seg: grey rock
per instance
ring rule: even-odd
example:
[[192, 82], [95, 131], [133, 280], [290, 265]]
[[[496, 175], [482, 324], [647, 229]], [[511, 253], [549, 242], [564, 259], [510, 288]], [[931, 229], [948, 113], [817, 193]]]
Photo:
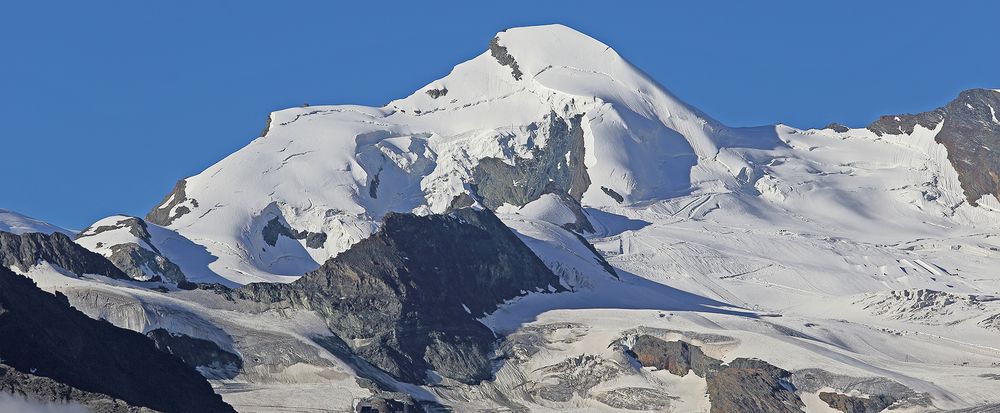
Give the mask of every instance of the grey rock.
[[[791, 379], [792, 384], [798, 389], [804, 392], [818, 392], [825, 388], [831, 388], [845, 394], [855, 392], [886, 401], [898, 408], [915, 407], [925, 407], [931, 405], [930, 397], [925, 393], [919, 393], [895, 381], [881, 377], [854, 377], [836, 374], [820, 369], [805, 369], [794, 372]], [[832, 395], [827, 398], [836, 399]]]
[[262, 235], [266, 243], [272, 247], [276, 245], [279, 236], [283, 236], [295, 240], [306, 240], [306, 247], [316, 249], [322, 248], [327, 238], [327, 234], [320, 232], [312, 232], [295, 230], [282, 223], [278, 217], [273, 217], [265, 226], [262, 231]]
[[380, 393], [380, 394], [362, 399], [355, 407], [356, 413], [424, 413], [425, 410], [420, 403], [416, 401], [410, 396], [400, 393], [392, 394]]
[[858, 397], [832, 392], [820, 392], [817, 396], [830, 407], [846, 413], [877, 413], [882, 411], [893, 404], [894, 400], [888, 396], [882, 395], [877, 395], [866, 398], [864, 397]]
[[609, 188], [602, 186], [601, 189], [604, 193], [620, 204], [624, 202], [624, 197], [615, 191]]
[[700, 348], [683, 341], [665, 341], [649, 335], [642, 335], [637, 337], [634, 343], [627, 351], [643, 366], [667, 370], [671, 373], [678, 376], [685, 376], [692, 370], [700, 377], [707, 377], [718, 371], [722, 363], [718, 360], [705, 355]]
[[255, 283], [231, 292], [236, 298], [256, 300], [275, 308], [299, 308], [316, 311], [355, 354], [398, 379], [415, 383], [427, 383], [426, 370], [434, 370], [441, 375], [465, 383], [474, 384], [491, 377], [495, 336], [475, 318], [491, 312], [503, 301], [522, 295], [522, 291], [561, 290], [558, 278], [489, 210], [459, 209], [447, 215], [420, 216], [396, 213], [387, 214], [378, 232], [328, 261], [318, 269], [289, 284]]
[[129, 279], [129, 277], [104, 257], [90, 251], [75, 243], [67, 236], [58, 232], [48, 235], [41, 233], [28, 233], [17, 235], [0, 231], [0, 263], [4, 268], [16, 267], [22, 271], [27, 271], [32, 267], [44, 261], [50, 263], [77, 275], [90, 274], [102, 275], [117, 279]]
[[156, 413], [157, 411], [144, 407], [133, 406], [122, 400], [103, 394], [84, 391], [48, 378], [21, 372], [9, 366], [0, 364], [0, 394], [5, 393], [22, 396], [27, 400], [56, 403], [75, 403], [95, 413]]
[[517, 206], [522, 206], [536, 199], [547, 191], [560, 191], [579, 201], [591, 183], [584, 164], [584, 139], [581, 124], [583, 115], [577, 115], [567, 120], [551, 112], [541, 123], [533, 123], [529, 128], [536, 135], [541, 128], [546, 128], [547, 141], [544, 148], [532, 148], [532, 158], [515, 158], [513, 166], [503, 160], [495, 158], [483, 158], [476, 166], [472, 172], [476, 193], [487, 208], [494, 209], [506, 203]]
[[77, 239], [95, 236], [107, 231], [127, 228], [130, 233], [143, 241], [148, 248], [136, 243], [125, 243], [111, 246], [111, 255], [107, 257], [113, 264], [134, 279], [139, 280], [145, 280], [149, 278], [145, 271], [150, 270], [156, 274], [172, 282], [177, 283], [185, 281], [186, 277], [178, 266], [162, 254], [155, 245], [149, 232], [147, 223], [140, 218], [130, 217], [118, 221], [114, 224], [88, 228], [78, 234]]
[[974, 207], [982, 196], [991, 195], [1000, 199], [1000, 156], [995, 155], [1000, 149], [1000, 123], [994, 121], [1000, 108], [1000, 92], [987, 89], [972, 89], [961, 92], [958, 97], [942, 107], [931, 111], [913, 115], [884, 116], [869, 125], [868, 129], [879, 135], [912, 133], [917, 124], [932, 129], [942, 122], [944, 123], [935, 140], [947, 149], [949, 161], [958, 173], [960, 182], [968, 202]]
[[501, 65], [510, 67], [512, 76], [516, 80], [521, 80], [522, 74], [514, 57], [510, 55], [506, 47], [499, 44], [499, 37], [494, 37], [489, 44], [489, 49], [492, 55]]
[[431, 97], [431, 98], [436, 99], [443, 96], [446, 96], [448, 92], [448, 89], [443, 87], [444, 88], [438, 89], [430, 89], [425, 92]]
[[221, 349], [214, 342], [196, 338], [158, 328], [145, 333], [155, 344], [156, 348], [180, 359], [186, 364], [194, 368], [208, 378], [219, 379], [225, 379], [234, 378], [242, 368], [243, 363], [239, 356]]
[[844, 125], [837, 123], [831, 123], [826, 126], [822, 129], [829, 129], [839, 133], [843, 133], [847, 132], [851, 129], [850, 128]]
[[263, 137], [266, 136], [270, 129], [272, 120], [270, 114], [267, 118], [265, 125], [261, 132], [260, 131], [259, 137]]
[[174, 283], [184, 282], [186, 278], [178, 266], [165, 257], [133, 243], [111, 246], [112, 254], [107, 258], [117, 267], [136, 280], [145, 280], [144, 267]]
[[738, 358], [726, 365], [722, 366], [718, 372], [707, 376], [707, 390], [711, 404], [710, 413], [800, 413], [804, 405], [789, 381], [791, 373], [760, 360], [754, 359]]
[[32, 281], [5, 268], [0, 268], [0, 306], [5, 310], [0, 316], [0, 350], [5, 364], [22, 373], [28, 372], [88, 393], [104, 394], [132, 405], [165, 412], [235, 412], [212, 389], [208, 382], [196, 371], [178, 359], [156, 349], [151, 340], [141, 334], [116, 327], [109, 323], [93, 319], [71, 307], [66, 296], [59, 293], [53, 295], [39, 289]]
[[[190, 212], [189, 208], [185, 206], [177, 206], [188, 200], [186, 193], [186, 180], [178, 180], [173, 189], [161, 202], [158, 207], [151, 210], [145, 217], [147, 221], [162, 226], [169, 226], [173, 221]], [[198, 206], [197, 200], [189, 199], [194, 207]]]

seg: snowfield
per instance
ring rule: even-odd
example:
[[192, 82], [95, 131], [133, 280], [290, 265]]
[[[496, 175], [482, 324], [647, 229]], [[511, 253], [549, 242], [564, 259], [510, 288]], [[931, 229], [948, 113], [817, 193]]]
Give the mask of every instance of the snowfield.
[[[494, 211], [560, 279], [569, 292], [525, 295], [478, 319], [505, 339], [501, 345], [515, 355], [497, 363], [495, 380], [472, 386], [451, 382], [420, 386], [392, 381], [395, 390], [464, 411], [634, 411], [709, 412], [706, 379], [692, 373], [683, 377], [641, 366], [618, 347], [641, 334], [694, 344], [716, 359], [757, 358], [793, 373], [820, 370], [832, 377], [817, 388], [799, 386], [806, 412], [834, 412], [819, 396], [825, 390], [869, 398], [877, 387], [913, 391], [898, 412], [945, 411], [1000, 403], [1000, 201], [987, 196], [970, 206], [944, 146], [934, 140], [942, 125], [897, 135], [879, 135], [865, 128], [804, 130], [785, 125], [739, 128], [725, 126], [678, 99], [607, 46], [567, 27], [556, 25], [512, 29], [498, 34], [488, 50], [410, 95], [379, 108], [340, 105], [293, 108], [271, 113], [264, 135], [199, 174], [185, 179], [147, 218], [152, 244], [192, 281], [236, 286], [254, 282], [290, 282], [374, 233], [387, 212], [444, 213], [468, 192]], [[243, 357], [245, 365], [237, 375], [212, 380], [220, 394], [240, 411], [348, 411], [371, 392], [354, 379], [360, 373], [314, 340], [329, 331], [311, 311], [249, 313], [207, 290], [181, 291], [166, 282], [167, 293], [150, 290], [145, 284], [68, 275], [44, 263], [27, 273], [45, 290], [65, 293], [77, 309], [140, 333], [162, 328], [211, 341]], [[145, 243], [122, 231], [110, 231], [80, 244], [107, 255], [109, 246], [124, 242]], [[0, 230], [59, 230], [3, 212]], [[856, 384], [878, 378], [878, 387]]]

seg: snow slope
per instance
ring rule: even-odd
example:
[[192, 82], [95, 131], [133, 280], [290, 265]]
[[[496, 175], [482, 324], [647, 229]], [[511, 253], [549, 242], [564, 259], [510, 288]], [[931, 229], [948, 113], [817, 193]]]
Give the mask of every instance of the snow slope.
[[[545, 156], [548, 163], [575, 156], [583, 158], [555, 168], [573, 168], [575, 188], [562, 188], [591, 206], [617, 205], [615, 197], [628, 204], [683, 194], [690, 190], [692, 169], [698, 162], [717, 156], [718, 141], [733, 132], [683, 103], [604, 44], [562, 25], [512, 29], [498, 34], [493, 47], [411, 95], [381, 108], [354, 106], [312, 106], [272, 112], [266, 134], [199, 174], [184, 180], [184, 191], [171, 193], [158, 208], [171, 219], [157, 222], [200, 244], [219, 259], [210, 267], [223, 277], [239, 283], [261, 280], [286, 281], [314, 267], [372, 233], [385, 211], [443, 212], [457, 196], [484, 180], [475, 170], [484, 158], [494, 158], [508, 165]], [[280, 236], [275, 246], [265, 243], [260, 231], [275, 217], [291, 230], [326, 234], [326, 242], [310, 248], [302, 241]], [[582, 129], [583, 148], [555, 154], [539, 154], [563, 136], [548, 136], [568, 129], [570, 135]], [[512, 179], [511, 187], [543, 186], [545, 182], [529, 183]], [[505, 66], [497, 55], [512, 57], [514, 63]], [[516, 64], [520, 73], [515, 78], [510, 65]], [[526, 202], [500, 199], [521, 206]], [[738, 162], [726, 168], [742, 169]]]
[[69, 230], [20, 214], [16, 212], [0, 208], [0, 231], [18, 234], [37, 232], [48, 234], [55, 232], [60, 232], [73, 237], [73, 232]]

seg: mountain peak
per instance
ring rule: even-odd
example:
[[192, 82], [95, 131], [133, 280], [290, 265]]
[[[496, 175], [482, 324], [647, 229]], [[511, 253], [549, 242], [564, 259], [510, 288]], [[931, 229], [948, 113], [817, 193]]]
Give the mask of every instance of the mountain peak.
[[514, 65], [530, 77], [534, 76], [551, 67], [561, 66], [601, 72], [614, 69], [622, 63], [621, 57], [607, 45], [585, 34], [563, 25], [554, 24], [550, 25], [512, 28], [498, 33], [490, 43], [490, 51], [493, 57], [499, 59], [509, 59], [510, 63], [504, 65]]

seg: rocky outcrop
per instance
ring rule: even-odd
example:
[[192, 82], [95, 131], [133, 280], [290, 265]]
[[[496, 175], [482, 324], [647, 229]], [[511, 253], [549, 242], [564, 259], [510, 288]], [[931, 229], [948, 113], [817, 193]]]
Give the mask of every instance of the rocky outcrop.
[[707, 375], [707, 390], [711, 404], [711, 413], [800, 413], [804, 405], [790, 383], [791, 373], [760, 360], [754, 359], [738, 358], [720, 368], [717, 373]]
[[609, 188], [602, 186], [601, 189], [603, 192], [618, 203], [620, 204], [624, 202], [624, 197], [615, 191]]
[[437, 89], [430, 89], [426, 90], [426, 92], [432, 99], [436, 99], [443, 96], [446, 96], [448, 92], [447, 88], [441, 87], [443, 88]]
[[831, 407], [845, 413], [877, 413], [882, 411], [893, 404], [894, 401], [888, 396], [879, 395], [870, 397], [858, 397], [832, 392], [820, 392], [818, 395], [821, 400], [825, 402]]
[[241, 358], [237, 355], [221, 349], [218, 345], [211, 341], [195, 338], [158, 328], [145, 333], [155, 344], [156, 348], [180, 359], [186, 364], [194, 368], [207, 377], [219, 379], [235, 377], [240, 371], [243, 365]]
[[1000, 198], [1000, 156], [996, 155], [1000, 148], [1000, 91], [985, 89], [973, 89], [964, 91], [955, 99], [944, 106], [935, 110], [913, 115], [909, 114], [882, 117], [868, 126], [868, 129], [880, 136], [886, 134], [911, 134], [917, 125], [929, 129], [933, 129], [943, 122], [940, 130], [935, 137], [935, 141], [943, 145], [947, 150], [949, 161], [957, 172], [963, 190], [969, 203], [975, 207], [982, 196], [989, 195]]
[[[117, 267], [134, 279], [144, 281], [159, 278], [178, 283], [185, 281], [186, 277], [178, 266], [161, 253], [154, 243], [147, 223], [140, 218], [123, 216], [105, 218], [77, 235], [76, 241], [96, 252], [103, 254]], [[129, 235], [121, 236], [115, 232], [124, 231]], [[131, 242], [122, 242], [131, 238]], [[116, 244], [108, 245], [115, 242], [120, 242]]]
[[476, 383], [491, 377], [495, 337], [492, 332], [475, 319], [495, 310], [500, 303], [531, 291], [561, 291], [558, 278], [490, 211], [465, 208], [443, 215], [420, 216], [396, 213], [386, 214], [379, 231], [290, 284], [250, 284], [231, 293], [235, 297], [263, 302], [274, 308], [300, 308], [316, 311], [355, 354], [398, 379], [416, 383], [427, 383], [427, 370], [433, 370], [442, 376], [465, 383]]
[[822, 129], [826, 129], [833, 130], [834, 132], [843, 133], [847, 132], [851, 129], [850, 128], [844, 125], [837, 123], [831, 123], [826, 126]]
[[156, 411], [148, 408], [134, 406], [122, 400], [103, 394], [84, 391], [48, 378], [18, 371], [12, 367], [0, 364], [0, 395], [5, 393], [22, 396], [26, 399], [35, 402], [66, 404], [73, 403], [95, 413], [155, 413]]
[[[854, 377], [836, 374], [820, 369], [806, 369], [793, 372], [791, 383], [802, 392], [814, 393], [822, 392], [826, 389], [835, 389], [836, 393], [832, 392], [824, 398], [820, 396], [829, 405], [842, 411], [841, 407], [856, 409], [860, 408], [873, 409], [882, 404], [890, 405], [899, 409], [926, 407], [931, 405], [930, 397], [925, 393], [919, 393], [895, 381], [882, 377]], [[861, 397], [846, 395], [864, 395]], [[866, 400], [851, 400], [861, 398]]]
[[642, 335], [636, 338], [635, 342], [627, 351], [644, 366], [667, 370], [671, 373], [678, 376], [686, 376], [691, 369], [700, 377], [705, 377], [719, 370], [721, 362], [705, 355], [700, 348], [683, 341], [665, 341], [649, 335]]
[[115, 327], [109, 323], [92, 319], [71, 307], [66, 297], [59, 292], [54, 296], [37, 288], [31, 280], [0, 267], [0, 305], [4, 310], [0, 316], [0, 356], [5, 364], [20, 372], [46, 378], [84, 392], [104, 394], [133, 406], [140, 406], [164, 412], [234, 412], [232, 408], [223, 402], [201, 375], [178, 359], [156, 349], [151, 340], [138, 333]]
[[706, 379], [708, 393], [711, 405], [710, 413], [765, 413], [800, 412], [803, 404], [790, 380], [793, 374], [758, 359], [738, 358], [725, 365], [719, 360], [706, 356], [698, 347], [682, 341], [666, 341], [650, 335], [639, 335], [625, 351], [632, 356], [643, 366], [665, 369], [678, 376], [685, 376], [690, 371]]
[[[150, 222], [162, 226], [168, 226], [175, 220], [188, 213], [191, 212], [191, 208], [183, 204], [190, 203], [192, 207], [198, 207], [198, 202], [194, 199], [188, 199], [186, 193], [186, 180], [178, 180], [173, 189], [163, 200], [159, 206], [153, 209], [146, 215], [145, 219]], [[268, 128], [270, 125], [270, 117], [268, 120]]]
[[102, 256], [90, 251], [75, 243], [66, 235], [56, 232], [49, 235], [41, 233], [26, 233], [17, 235], [0, 231], [0, 264], [5, 268], [16, 267], [20, 270], [26, 272], [32, 267], [44, 261], [71, 272], [77, 275], [90, 274], [101, 275], [117, 279], [130, 279], [127, 275]]
[[283, 236], [295, 240], [305, 240], [307, 248], [317, 249], [322, 248], [327, 238], [327, 234], [320, 232], [319, 233], [313, 232], [295, 230], [282, 223], [278, 217], [273, 217], [265, 226], [262, 231], [262, 235], [266, 243], [272, 247], [276, 245], [279, 236]]
[[514, 57], [510, 55], [506, 47], [499, 44], [499, 37], [494, 37], [489, 44], [489, 49], [492, 56], [497, 60], [500, 65], [510, 67], [512, 76], [516, 80], [520, 80], [523, 74], [520, 69]]
[[531, 158], [514, 158], [513, 165], [499, 158], [482, 158], [472, 172], [477, 194], [485, 206], [492, 209], [508, 204], [520, 207], [536, 199], [544, 193], [556, 191], [566, 193], [578, 202], [591, 183], [584, 164], [584, 138], [581, 124], [583, 115], [577, 115], [569, 119], [565, 119], [551, 112], [543, 122], [530, 125], [534, 139], [544, 139], [544, 147], [533, 147]]

